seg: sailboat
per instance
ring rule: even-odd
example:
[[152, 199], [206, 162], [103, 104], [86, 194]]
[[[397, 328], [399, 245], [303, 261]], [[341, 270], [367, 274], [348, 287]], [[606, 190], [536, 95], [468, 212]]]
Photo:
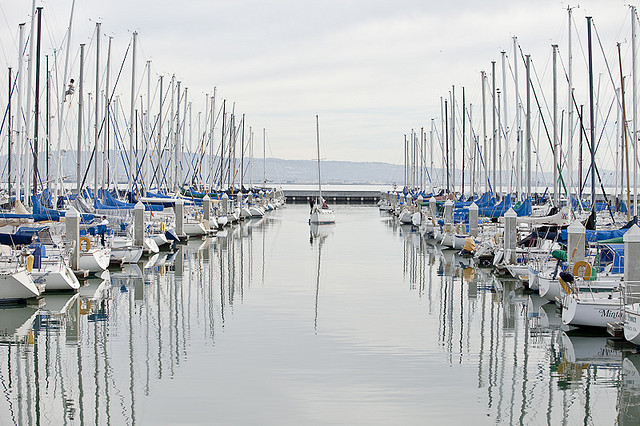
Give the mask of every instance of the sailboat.
[[318, 115], [316, 115], [317, 154], [318, 154], [317, 160], [318, 166], [318, 197], [314, 200], [311, 201], [311, 210], [309, 222], [311, 224], [315, 224], [319, 225], [324, 224], [331, 224], [335, 223], [335, 213], [327, 205], [322, 196], [321, 179], [320, 155], [319, 134], [319, 122]]

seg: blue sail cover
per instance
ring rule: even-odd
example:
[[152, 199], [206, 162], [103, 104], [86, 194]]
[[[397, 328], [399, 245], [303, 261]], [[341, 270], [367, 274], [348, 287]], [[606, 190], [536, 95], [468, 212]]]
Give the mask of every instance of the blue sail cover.
[[458, 208], [467, 207], [471, 205], [474, 201], [478, 207], [486, 207], [495, 204], [495, 198], [493, 197], [493, 193], [490, 191], [482, 194], [477, 200], [471, 201], [456, 201], [453, 208]]
[[[578, 209], [580, 205], [583, 210], [590, 211], [591, 209], [591, 203], [586, 201], [579, 201], [576, 197], [571, 196], [573, 209]], [[595, 202], [595, 208], [596, 212], [604, 211], [605, 210], [611, 209], [613, 208], [604, 202]]]
[[[607, 240], [622, 237], [628, 230], [628, 228], [622, 228], [624, 229], [606, 230], [585, 230], [585, 240], [588, 242], [595, 242]], [[568, 234], [567, 229], [561, 229], [559, 241], [563, 243], [567, 243]]]
[[621, 274], [624, 273], [624, 244], [606, 244], [601, 246], [600, 272], [604, 271], [606, 265], [612, 264], [611, 273]]
[[[499, 203], [495, 204], [495, 202], [489, 205], [479, 206], [479, 216], [482, 216], [496, 218], [504, 215], [508, 210], [511, 206], [511, 196], [506, 194]], [[468, 207], [461, 208], [455, 209], [455, 213], [468, 215], [469, 209]], [[495, 200], [491, 196], [490, 200]]]
[[0, 233], [0, 244], [5, 245], [11, 246], [22, 245], [27, 245], [31, 244], [32, 240], [32, 235], [25, 235], [5, 233]]
[[[60, 218], [65, 216], [66, 212], [58, 210], [46, 208], [42, 205], [38, 196], [32, 196], [33, 210], [33, 217], [34, 221], [60, 221]], [[87, 214], [83, 213], [81, 216], [81, 223], [91, 223], [94, 219], [94, 214]]]
[[490, 206], [479, 208], [479, 215], [484, 216], [496, 218], [504, 215], [511, 207], [511, 196], [506, 194], [500, 202], [492, 206]]
[[530, 216], [532, 213], [532, 202], [530, 198], [527, 198], [519, 207], [514, 209], [518, 217], [525, 216]]
[[[96, 197], [94, 200], [94, 207], [97, 209], [132, 209], [135, 207], [135, 203], [128, 203], [117, 200], [112, 196], [110, 192], [101, 190], [100, 189], [99, 193], [102, 197], [102, 203]], [[161, 211], [165, 208], [161, 205], [144, 204], [146, 211]]]

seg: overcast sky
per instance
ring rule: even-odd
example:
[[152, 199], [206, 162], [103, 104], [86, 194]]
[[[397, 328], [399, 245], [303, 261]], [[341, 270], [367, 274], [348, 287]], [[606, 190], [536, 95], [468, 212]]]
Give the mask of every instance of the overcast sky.
[[[141, 74], [146, 60], [152, 60], [153, 86], [159, 75], [174, 75], [188, 87], [195, 111], [204, 107], [205, 94], [217, 87], [219, 97], [235, 103], [236, 113], [245, 113], [260, 142], [265, 127], [269, 145], [268, 156], [290, 159], [311, 159], [315, 157], [315, 114], [319, 114], [323, 158], [334, 160], [402, 162], [403, 137], [413, 129], [429, 126], [429, 120], [439, 116], [440, 96], [448, 96], [453, 84], [458, 95], [465, 86], [467, 101], [477, 106], [473, 116], [479, 116], [481, 70], [490, 71], [490, 60], [500, 61], [500, 51], [505, 50], [510, 58], [513, 54], [512, 36], [517, 36], [524, 53], [530, 53], [538, 71], [548, 77], [552, 43], [557, 43], [566, 62], [567, 2], [552, 0], [466, 1], [294, 0], [181, 1], [77, 0], [72, 35], [73, 76], [78, 71], [78, 44], [89, 43], [88, 56], [93, 60], [95, 22], [101, 21], [104, 35], [113, 37], [112, 76], [116, 73], [134, 30], [139, 32], [138, 78], [142, 96], [146, 91], [146, 78]], [[581, 1], [573, 13], [576, 26], [574, 43], [575, 67], [584, 69], [585, 16], [592, 15], [607, 54], [614, 51], [616, 41], [626, 42], [630, 33], [629, 0]], [[31, 0], [1, 1], [1, 59], [6, 66], [16, 67], [18, 23], [30, 20]], [[36, 5], [44, 7], [43, 54], [52, 54], [53, 47], [61, 48], [69, 18], [71, 0], [36, 1]], [[118, 91], [128, 106], [129, 82], [121, 84]], [[1, 72], [0, 82], [6, 88], [6, 72]], [[91, 80], [95, 70], [86, 70]], [[130, 73], [130, 65], [126, 65], [124, 74]], [[106, 53], [106, 38], [101, 45]], [[623, 47], [627, 58], [628, 42]], [[575, 93], [587, 93], [581, 87]]]

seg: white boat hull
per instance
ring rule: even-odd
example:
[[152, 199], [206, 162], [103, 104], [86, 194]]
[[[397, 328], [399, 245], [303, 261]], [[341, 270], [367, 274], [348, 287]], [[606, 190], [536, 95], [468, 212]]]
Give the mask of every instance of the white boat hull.
[[41, 294], [41, 290], [36, 284], [31, 276], [26, 270], [25, 268], [21, 268], [16, 271], [0, 271], [0, 301], [4, 302], [19, 301], [39, 296]]
[[562, 295], [561, 291], [561, 287], [559, 282], [557, 278], [553, 280], [551, 277], [544, 274], [538, 274], [538, 287], [539, 295], [544, 298], [550, 301], [554, 301]]
[[518, 265], [506, 264], [505, 266], [513, 278], [520, 279], [524, 276], [528, 278], [529, 274], [529, 267], [526, 265]]
[[87, 251], [82, 251], [79, 258], [78, 269], [83, 270], [87, 270], [92, 273], [101, 272], [108, 268], [110, 260], [110, 249], [106, 248], [99, 249], [91, 249]]
[[412, 224], [412, 220], [411, 213], [406, 209], [405, 209], [399, 214], [398, 218], [401, 224]]
[[71, 269], [66, 265], [64, 263], [58, 262], [51, 264], [47, 264], [43, 262], [42, 268], [32, 270], [31, 274], [35, 282], [45, 284], [45, 292], [54, 291], [72, 291], [76, 290], [81, 286], [77, 278]]
[[309, 222], [312, 224], [330, 224], [335, 223], [335, 213], [330, 209], [322, 208], [320, 209], [314, 209], [311, 214]]
[[634, 303], [629, 305], [625, 305], [624, 310], [624, 336], [626, 340], [640, 347], [640, 303]]
[[205, 234], [206, 233], [206, 229], [204, 227], [202, 223], [198, 222], [196, 223], [185, 223], [183, 226], [183, 230], [185, 234], [191, 237], [192, 236], [201, 236]]
[[159, 248], [154, 239], [150, 238], [145, 238], [144, 241], [144, 249], [148, 252], [152, 254], [156, 254], [159, 253]]
[[595, 327], [606, 328], [608, 322], [616, 322], [622, 320], [622, 311], [620, 308], [620, 299], [619, 292], [612, 292], [608, 293], [601, 293], [583, 294], [578, 297], [574, 295], [568, 295], [563, 298], [562, 315], [562, 320], [563, 324], [585, 327]]
[[111, 258], [117, 260], [121, 260], [125, 263], [137, 263], [142, 256], [143, 252], [143, 248], [140, 246], [134, 246], [132, 245], [130, 246], [112, 247], [111, 252]]
[[265, 211], [261, 207], [255, 206], [250, 206], [249, 208], [250, 216], [253, 218], [260, 218], [264, 216], [265, 215]]
[[161, 247], [169, 242], [164, 233], [158, 233], [160, 234], [156, 234], [151, 237], [158, 247]]

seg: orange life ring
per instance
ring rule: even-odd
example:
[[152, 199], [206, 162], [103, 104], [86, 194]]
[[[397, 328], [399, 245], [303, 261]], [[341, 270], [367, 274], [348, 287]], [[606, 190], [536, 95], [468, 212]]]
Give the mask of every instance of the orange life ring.
[[558, 279], [562, 289], [563, 290], [565, 294], [569, 294], [573, 293], [573, 291], [569, 284], [560, 277]]
[[81, 315], [86, 315], [90, 313], [91, 311], [91, 300], [86, 300], [85, 303], [84, 307], [82, 307], [82, 301], [81, 303], [79, 311]]
[[33, 255], [30, 254], [26, 259], [26, 267], [28, 272], [32, 272], [34, 264], [35, 259]]
[[[90, 250], [91, 246], [91, 243], [89, 238], [85, 236], [81, 237], [80, 236], [79, 243], [80, 248], [82, 251], [86, 251]], [[86, 246], [84, 247], [83, 248], [83, 244], [84, 242]]]
[[[592, 267], [588, 262], [584, 261], [579, 261], [574, 264], [574, 266], [572, 271], [574, 276], [575, 277], [579, 276], [585, 280], [589, 280], [591, 277], [592, 271]], [[580, 270], [581, 268], [585, 268], [584, 274], [583, 275], [579, 275]]]

